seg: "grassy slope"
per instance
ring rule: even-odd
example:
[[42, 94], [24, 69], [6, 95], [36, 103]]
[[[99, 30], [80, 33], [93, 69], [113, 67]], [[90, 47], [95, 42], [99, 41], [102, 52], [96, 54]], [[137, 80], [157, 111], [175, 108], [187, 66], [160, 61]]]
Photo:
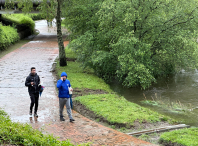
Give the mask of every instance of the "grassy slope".
[[172, 142], [170, 143], [175, 143], [186, 146], [198, 146], [198, 128], [191, 128], [187, 129], [182, 129], [169, 132], [163, 133], [160, 137], [160, 142], [163, 143], [167, 143]]
[[[124, 99], [124, 97], [120, 97], [116, 94], [112, 94], [113, 92], [107, 84], [101, 79], [95, 75], [91, 69], [87, 69], [83, 70], [80, 66], [80, 63], [74, 62], [68, 62], [68, 66], [64, 67], [60, 67], [57, 63], [57, 69], [59, 77], [62, 71], [63, 71], [67, 72], [68, 76], [68, 78], [70, 81], [73, 88], [78, 88], [82, 89], [86, 88], [93, 89], [101, 89], [105, 91], [109, 92], [109, 94], [95, 95], [81, 96], [74, 99], [80, 102], [84, 105], [90, 110], [106, 119], [111, 123], [127, 123], [131, 125], [133, 125], [134, 121], [145, 122], [150, 122], [150, 123], [159, 121], [170, 120], [170, 118], [165, 116], [146, 108], [140, 106], [134, 103], [132, 103]], [[66, 54], [68, 58], [71, 58], [76, 57], [74, 53], [70, 50], [66, 48]]]
[[139, 121], [141, 123], [146, 121], [147, 122], [152, 123], [157, 122], [163, 120], [168, 120], [168, 118], [164, 116], [150, 110], [146, 108], [140, 106], [134, 103], [132, 103], [128, 101], [123, 97], [119, 97], [118, 95], [114, 94], [101, 94], [99, 95], [90, 95], [77, 97], [75, 100], [79, 101], [81, 103], [86, 106], [89, 110], [93, 111], [98, 115], [103, 117], [108, 121], [113, 124], [115, 123], [118, 124], [127, 124], [131, 127], [133, 125], [135, 121]]

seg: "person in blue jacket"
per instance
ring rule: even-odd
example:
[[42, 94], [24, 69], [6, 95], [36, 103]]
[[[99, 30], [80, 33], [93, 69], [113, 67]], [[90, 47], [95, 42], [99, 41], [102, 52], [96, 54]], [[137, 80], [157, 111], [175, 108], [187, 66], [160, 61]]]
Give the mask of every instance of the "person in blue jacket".
[[66, 105], [67, 113], [69, 117], [70, 121], [71, 122], [75, 121], [72, 116], [71, 108], [70, 103], [69, 87], [71, 87], [70, 81], [68, 79], [67, 81], [67, 76], [66, 72], [62, 72], [61, 75], [61, 79], [59, 79], [57, 83], [57, 87], [59, 91], [59, 105], [60, 119], [61, 121], [65, 121], [65, 119], [63, 117], [63, 111], [64, 105]]

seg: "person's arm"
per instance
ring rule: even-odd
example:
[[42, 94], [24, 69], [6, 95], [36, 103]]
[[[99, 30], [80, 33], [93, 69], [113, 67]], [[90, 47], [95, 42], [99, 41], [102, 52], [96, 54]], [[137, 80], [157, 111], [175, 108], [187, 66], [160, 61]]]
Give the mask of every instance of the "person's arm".
[[62, 80], [58, 80], [57, 84], [57, 88], [60, 88], [62, 84], [63, 81]]
[[26, 78], [25, 86], [31, 86], [31, 82], [29, 82], [29, 77]]

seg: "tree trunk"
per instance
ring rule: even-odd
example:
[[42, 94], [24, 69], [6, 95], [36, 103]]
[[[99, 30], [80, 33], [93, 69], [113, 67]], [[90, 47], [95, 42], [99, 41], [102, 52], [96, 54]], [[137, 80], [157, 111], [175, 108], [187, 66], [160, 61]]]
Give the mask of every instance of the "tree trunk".
[[60, 63], [59, 61], [60, 66], [67, 66], [67, 64], [65, 50], [63, 42], [61, 27], [61, 11], [60, 7], [61, 3], [61, 0], [57, 0], [58, 4], [57, 11], [56, 21], [57, 25], [57, 35], [59, 50], [59, 59]]

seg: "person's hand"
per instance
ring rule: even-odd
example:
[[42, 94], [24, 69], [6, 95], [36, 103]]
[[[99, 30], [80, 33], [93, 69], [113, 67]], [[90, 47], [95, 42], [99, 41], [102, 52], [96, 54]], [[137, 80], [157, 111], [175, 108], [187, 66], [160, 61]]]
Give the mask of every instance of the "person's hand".
[[62, 82], [63, 81], [63, 77], [61, 77]]
[[31, 82], [31, 85], [34, 85], [34, 82]]
[[71, 91], [73, 91], [72, 87], [70, 90]]

